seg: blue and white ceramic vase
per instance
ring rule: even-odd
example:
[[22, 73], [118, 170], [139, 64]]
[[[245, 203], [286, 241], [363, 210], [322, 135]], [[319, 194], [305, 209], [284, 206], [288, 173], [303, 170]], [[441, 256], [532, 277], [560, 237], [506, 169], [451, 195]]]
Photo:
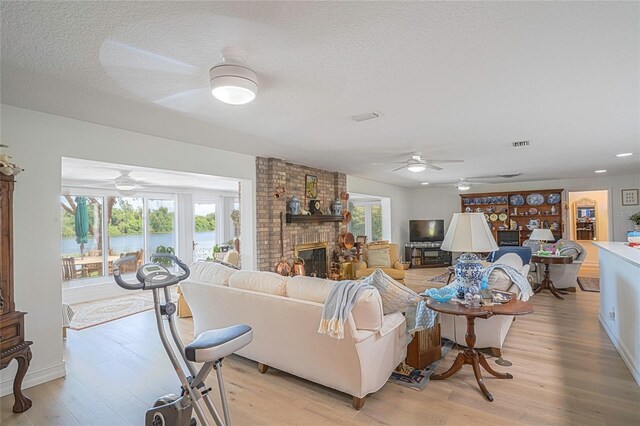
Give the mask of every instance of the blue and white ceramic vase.
[[299, 215], [300, 213], [301, 204], [298, 198], [294, 195], [295, 196], [292, 196], [290, 201], [289, 204], [290, 213], [293, 215]]
[[332, 204], [332, 211], [334, 215], [341, 215], [342, 213], [342, 203], [340, 199], [338, 197]]
[[467, 288], [473, 285], [479, 288], [482, 279], [482, 275], [484, 268], [476, 254], [472, 253], [463, 253], [454, 268], [456, 278], [459, 284], [460, 284]]
[[627, 236], [628, 242], [639, 243], [640, 243], [640, 229], [637, 229], [633, 231], [628, 231]]

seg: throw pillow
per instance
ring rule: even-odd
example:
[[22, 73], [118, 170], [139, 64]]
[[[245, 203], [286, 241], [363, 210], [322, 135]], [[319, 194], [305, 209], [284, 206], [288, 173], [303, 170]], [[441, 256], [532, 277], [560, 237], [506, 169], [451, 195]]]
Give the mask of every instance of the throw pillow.
[[416, 306], [422, 299], [419, 295], [410, 289], [396, 281], [380, 269], [376, 269], [370, 277], [369, 283], [379, 291], [382, 301], [383, 311], [383, 315], [396, 312], [405, 312], [408, 308]]
[[388, 247], [384, 249], [371, 250], [367, 250], [367, 263], [369, 268], [387, 268], [391, 267], [391, 263], [389, 249]]

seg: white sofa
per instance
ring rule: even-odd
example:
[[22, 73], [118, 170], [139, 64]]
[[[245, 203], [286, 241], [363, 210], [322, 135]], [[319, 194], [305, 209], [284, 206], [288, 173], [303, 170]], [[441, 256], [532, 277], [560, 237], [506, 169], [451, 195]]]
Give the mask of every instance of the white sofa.
[[405, 319], [401, 313], [383, 315], [381, 298], [377, 290], [367, 290], [360, 296], [346, 322], [344, 339], [338, 340], [317, 332], [325, 299], [335, 282], [311, 277], [297, 277], [289, 278], [268, 272], [236, 271], [215, 263], [197, 262], [191, 265], [191, 276], [181, 283], [182, 291], [193, 313], [195, 335], [210, 329], [244, 322], [253, 328], [254, 337], [252, 343], [239, 351], [238, 355], [258, 362], [259, 372], [266, 372], [267, 365], [351, 395], [354, 408], [359, 409], [363, 406], [366, 395], [377, 391], [384, 385], [393, 371], [406, 357]]
[[[513, 315], [507, 316], [498, 315], [485, 319], [478, 319], [475, 323], [476, 342], [475, 348], [489, 348], [495, 356], [501, 356], [501, 351], [505, 339], [514, 319]], [[440, 314], [441, 332], [442, 337], [449, 339], [461, 345], [466, 345], [465, 338], [466, 329], [467, 329], [466, 317]], [[520, 289], [501, 271], [493, 271], [490, 276], [488, 282], [490, 288], [500, 290], [513, 292], [520, 298]], [[505, 264], [513, 267], [520, 271], [523, 276], [527, 277], [530, 265], [523, 265], [521, 257], [514, 253], [507, 253], [498, 259], [494, 264]], [[458, 284], [454, 282], [447, 286], [455, 286]]]

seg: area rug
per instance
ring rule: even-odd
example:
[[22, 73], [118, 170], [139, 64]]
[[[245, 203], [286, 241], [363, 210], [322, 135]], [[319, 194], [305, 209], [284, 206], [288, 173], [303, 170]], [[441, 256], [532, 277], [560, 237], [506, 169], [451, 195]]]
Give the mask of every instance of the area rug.
[[422, 369], [412, 369], [402, 373], [394, 371], [388, 381], [394, 383], [416, 390], [423, 390], [427, 385], [431, 376], [436, 370], [440, 363], [451, 349], [453, 346], [453, 342], [447, 340], [442, 346], [442, 358], [439, 360]]
[[[80, 330], [112, 321], [135, 314], [152, 309], [153, 305], [152, 293], [149, 291], [146, 292], [95, 301], [76, 304], [71, 304], [74, 314], [71, 323], [70, 329], [75, 330]], [[178, 294], [172, 291], [172, 299], [175, 303]]]
[[582, 291], [591, 292], [600, 292], [600, 283], [599, 278], [585, 277], [578, 277], [577, 280], [578, 284]]
[[437, 283], [446, 284], [449, 278], [450, 273], [449, 272], [445, 272], [445, 273], [440, 274], [429, 279], [428, 282], [433, 282]]

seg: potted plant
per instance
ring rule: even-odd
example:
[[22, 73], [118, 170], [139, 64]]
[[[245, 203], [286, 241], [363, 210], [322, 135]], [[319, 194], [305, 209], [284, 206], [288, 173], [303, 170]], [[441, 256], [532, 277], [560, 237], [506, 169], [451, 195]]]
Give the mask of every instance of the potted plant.
[[637, 212], [629, 217], [629, 221], [630, 219], [634, 224], [634, 228], [636, 231], [640, 231], [640, 212]]

